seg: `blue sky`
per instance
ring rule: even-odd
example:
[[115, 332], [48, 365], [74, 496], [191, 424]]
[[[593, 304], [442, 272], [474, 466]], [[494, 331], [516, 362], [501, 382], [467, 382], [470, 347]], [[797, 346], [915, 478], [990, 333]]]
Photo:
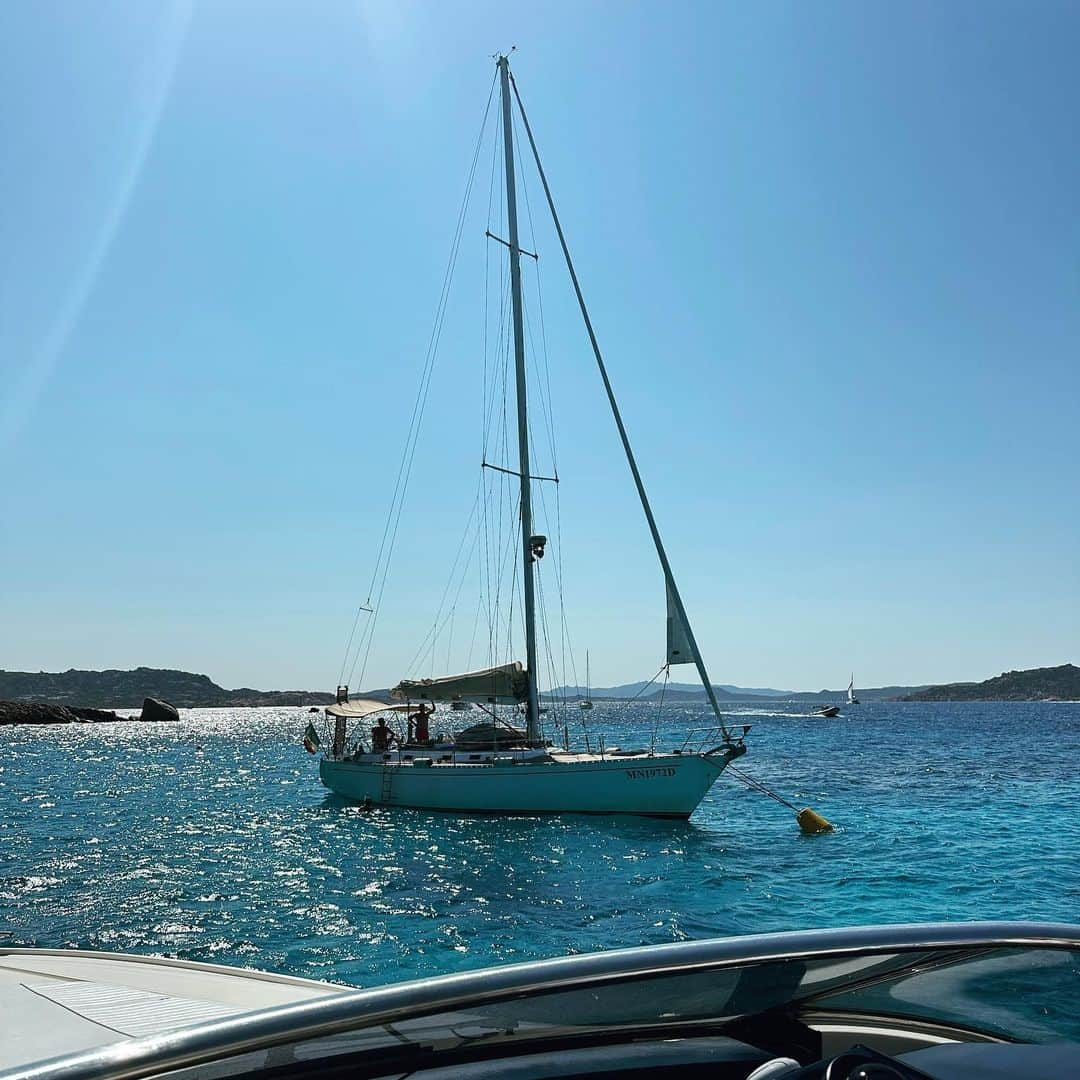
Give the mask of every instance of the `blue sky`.
[[[1080, 602], [1077, 483], [1080, 155], [1074, 133], [1080, 12], [1071, 4], [326, 3], [5, 4], [0, 12], [0, 159], [4, 242], [0, 248], [0, 667], [18, 670], [170, 665], [205, 672], [225, 685], [332, 688], [377, 549], [496, 52], [517, 44], [514, 66], [621, 402], [692, 619], [715, 681], [807, 688], [842, 685], [853, 668], [861, 685], [987, 677], [1003, 669], [1077, 661]], [[540, 191], [532, 182], [560, 465], [566, 612], [579, 665], [589, 647], [596, 686], [652, 675], [663, 657], [663, 587], [552, 235], [540, 227]], [[405, 516], [365, 684], [397, 679], [429, 626], [475, 492], [480, 449], [483, 215], [466, 228]]]

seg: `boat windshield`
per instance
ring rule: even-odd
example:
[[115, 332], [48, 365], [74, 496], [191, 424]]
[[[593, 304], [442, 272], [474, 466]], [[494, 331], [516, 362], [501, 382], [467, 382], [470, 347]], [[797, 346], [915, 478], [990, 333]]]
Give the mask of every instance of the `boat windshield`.
[[188, 1080], [213, 1080], [258, 1071], [277, 1061], [304, 1062], [359, 1053], [366, 1066], [385, 1057], [388, 1068], [416, 1068], [477, 1056], [515, 1054], [556, 1044], [569, 1045], [628, 1032], [665, 1038], [703, 1032], [748, 1041], [746, 1021], [765, 1015], [822, 1023], [830, 1013], [923, 1021], [969, 1033], [1022, 1042], [1049, 1042], [1080, 1037], [1080, 1021], [1073, 1006], [1080, 996], [1080, 952], [1060, 947], [1006, 947], [989, 949], [941, 949], [777, 960], [678, 973], [660, 973], [554, 991], [539, 989], [496, 1002], [479, 995], [454, 1009], [425, 1015], [403, 1011], [390, 1022], [359, 1019], [349, 1031], [249, 1053], [172, 1073]]
[[998, 948], [937, 963], [925, 970], [908, 970], [855, 987], [828, 992], [812, 999], [815, 1008], [937, 1022], [1017, 1041], [1046, 1042], [1062, 1039], [1080, 1040], [1080, 951], [1049, 948]]

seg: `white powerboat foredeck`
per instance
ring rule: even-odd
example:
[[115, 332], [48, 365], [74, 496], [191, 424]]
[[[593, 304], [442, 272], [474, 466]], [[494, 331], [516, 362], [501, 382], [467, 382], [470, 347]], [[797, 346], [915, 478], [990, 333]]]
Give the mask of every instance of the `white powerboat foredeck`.
[[237, 968], [156, 957], [73, 950], [1, 948], [0, 963], [0, 1072], [31, 1061], [112, 1044], [119, 1039], [149, 1036], [270, 1007], [304, 1002], [341, 992], [342, 987], [304, 979]]
[[[728, 1080], [987, 1080], [1080, 1076], [1080, 926], [1028, 923], [968, 923], [865, 927], [758, 935], [613, 951], [479, 970], [358, 991], [247, 971], [137, 957], [10, 950], [1, 953], [8, 1000], [19, 1000], [18, 1013], [4, 1007], [0, 1080], [138, 1080], [167, 1075], [173, 1080], [301, 1080], [408, 1076], [414, 1080], [491, 1080], [508, 1076], [576, 1080], [603, 1074], [665, 1080], [673, 1075]], [[92, 1017], [93, 988], [122, 987], [152, 1000], [139, 1022], [134, 1003]], [[72, 1015], [92, 1026], [80, 1044], [60, 1006], [31, 988], [42, 984], [55, 995], [89, 987]], [[219, 1007], [213, 1015], [184, 1014], [176, 1001]], [[30, 1028], [34, 1039], [18, 1039], [21, 1028]]]

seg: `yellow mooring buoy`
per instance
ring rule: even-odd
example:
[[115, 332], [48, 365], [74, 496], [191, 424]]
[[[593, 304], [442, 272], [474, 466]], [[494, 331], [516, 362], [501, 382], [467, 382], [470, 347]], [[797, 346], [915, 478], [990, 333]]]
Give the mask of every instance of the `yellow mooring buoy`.
[[799, 809], [765, 785], [729, 763], [725, 772], [733, 776], [748, 787], [761, 793], [795, 812], [797, 822], [804, 835], [814, 835], [834, 831], [834, 827], [829, 821], [809, 807]]
[[807, 835], [813, 835], [831, 831], [835, 828], [830, 822], [809, 807], [806, 807], [796, 812], [796, 819], [802, 832]]

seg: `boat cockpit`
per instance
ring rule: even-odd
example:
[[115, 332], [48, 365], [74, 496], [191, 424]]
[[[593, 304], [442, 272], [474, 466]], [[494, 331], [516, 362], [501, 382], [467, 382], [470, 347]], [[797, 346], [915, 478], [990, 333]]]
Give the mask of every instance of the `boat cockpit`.
[[135, 1080], [167, 1074], [173, 1080], [352, 1080], [409, 1076], [413, 1080], [491, 1080], [496, 1077], [582, 1079], [602, 1075], [642, 1078], [679, 1076], [729, 1080], [977, 1080], [1080, 1075], [1080, 927], [1029, 923], [974, 923], [851, 928], [679, 943], [499, 967], [364, 990], [343, 991], [243, 1015], [228, 1015], [162, 1034], [114, 1043], [61, 1059], [0, 1071], [0, 1080]]

